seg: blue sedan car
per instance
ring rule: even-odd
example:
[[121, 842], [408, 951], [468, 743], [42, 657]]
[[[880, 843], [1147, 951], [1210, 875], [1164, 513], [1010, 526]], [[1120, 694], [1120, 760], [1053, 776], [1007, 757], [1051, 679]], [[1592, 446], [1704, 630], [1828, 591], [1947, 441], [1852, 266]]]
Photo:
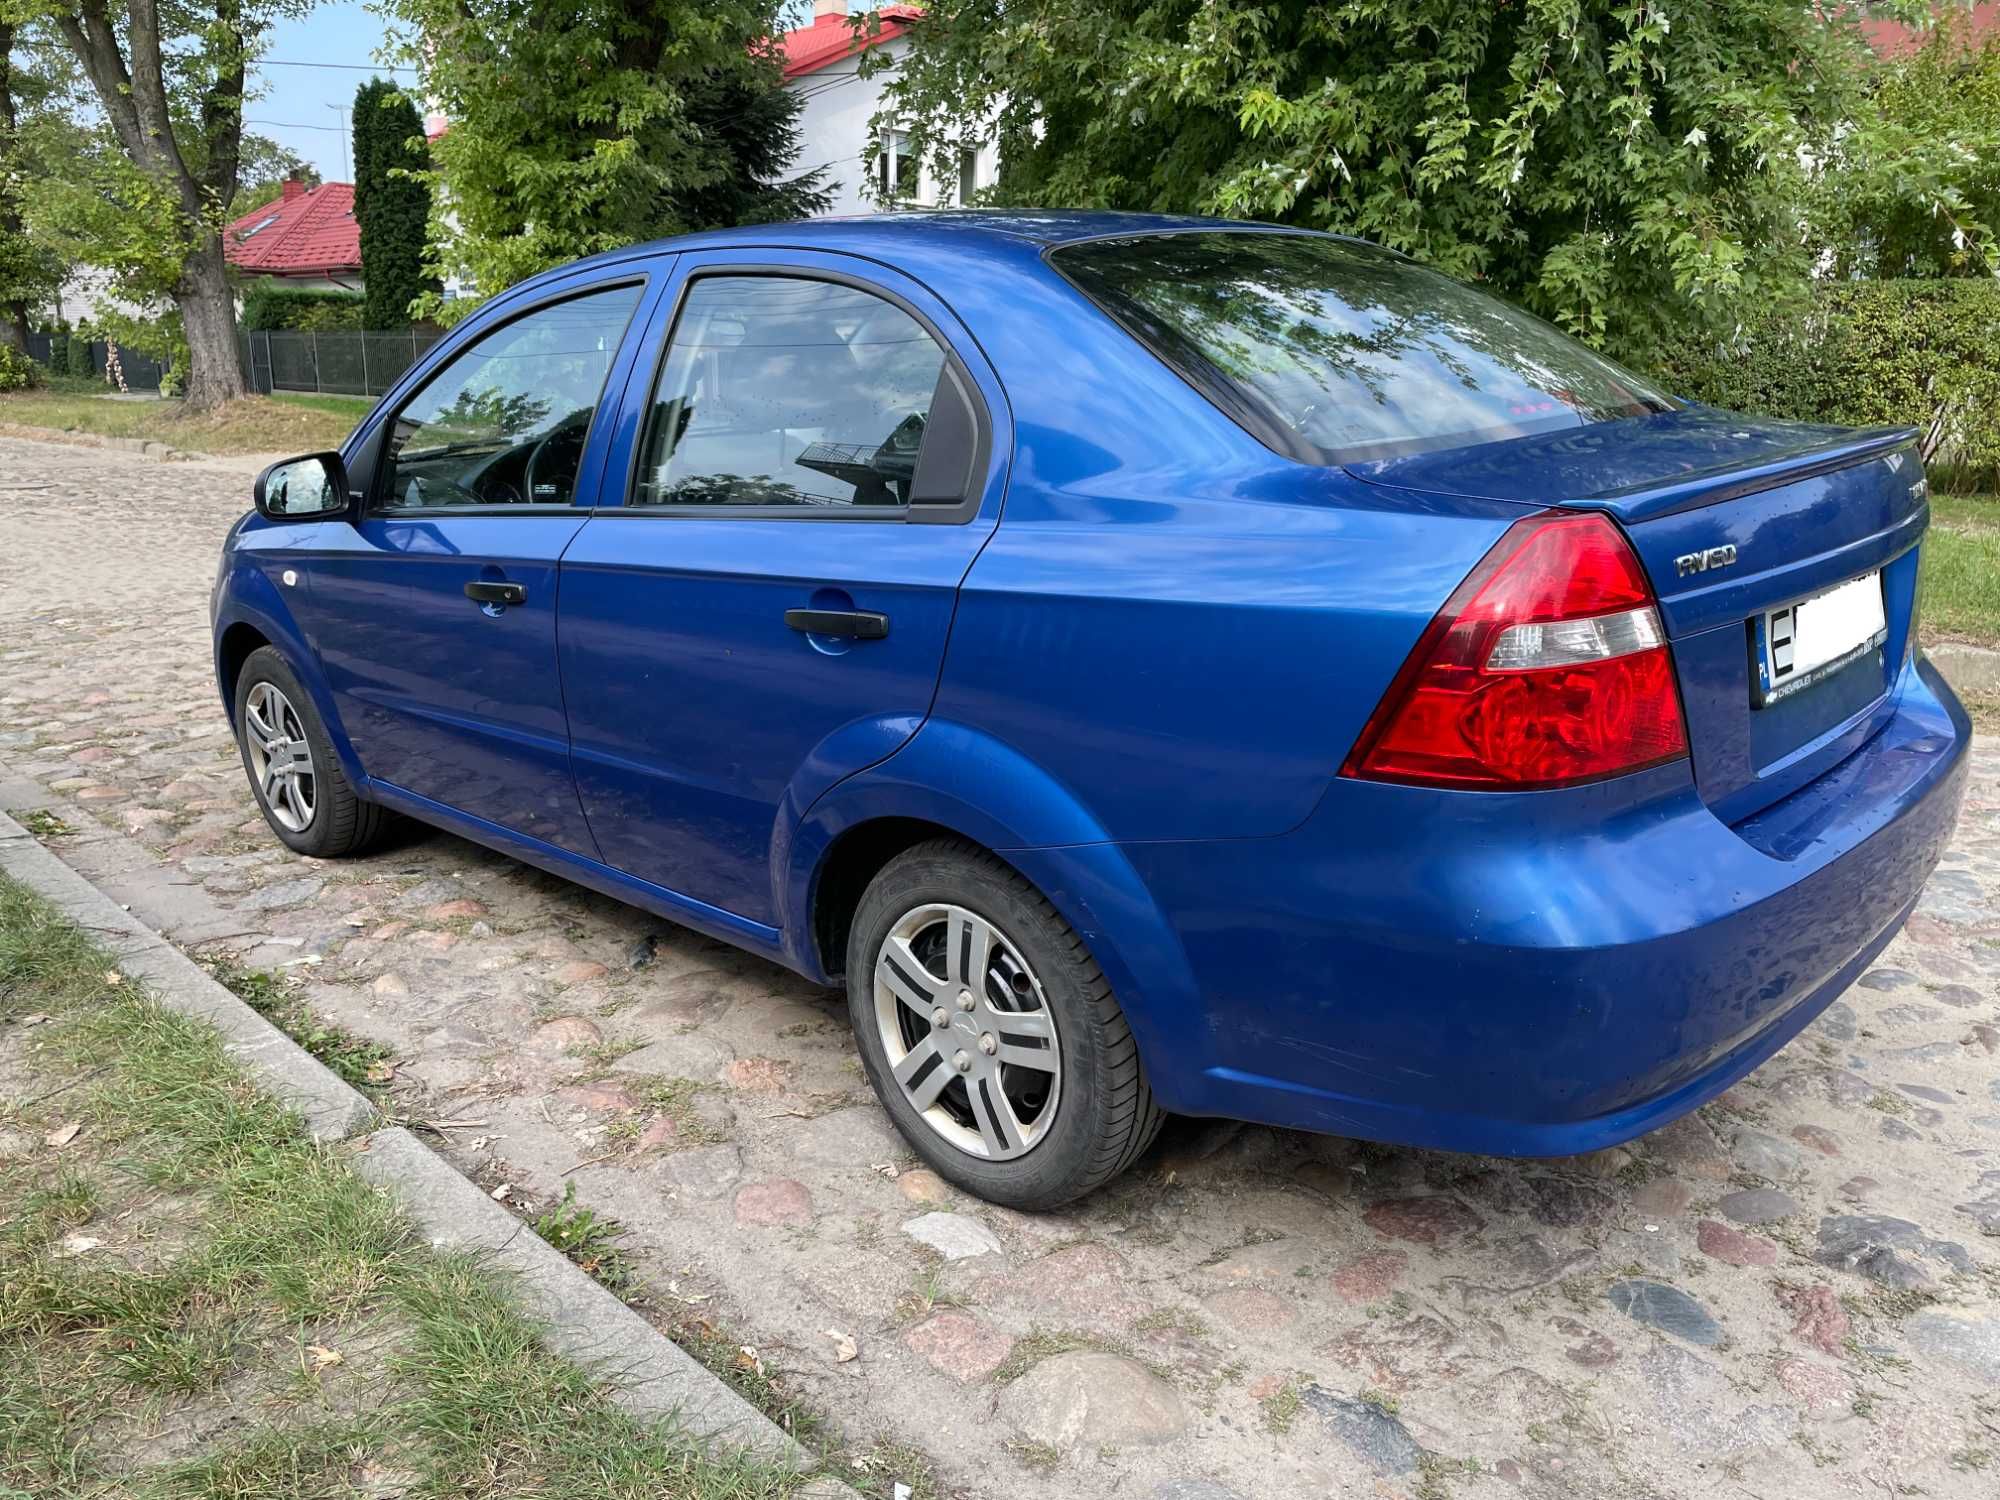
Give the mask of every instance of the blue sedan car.
[[1020, 212], [894, 216], [702, 234], [581, 261], [498, 295], [408, 371], [341, 451], [274, 466], [226, 544], [214, 601], [215, 667], [259, 804], [283, 843], [324, 858], [364, 853], [397, 815], [440, 826], [846, 990], [866, 1073], [910, 1145], [943, 1176], [997, 1203], [1048, 1208], [1104, 1184], [1145, 1150], [1167, 1110], [1463, 1151], [1550, 1156], [1608, 1147], [1690, 1111], [1773, 1054], [1844, 990], [1905, 922], [1952, 829], [1964, 781], [1967, 717], [1915, 643], [1926, 487], [1912, 435], [1760, 420], [1685, 403], [1527, 314], [1397, 255], [1341, 237], [1200, 219]]

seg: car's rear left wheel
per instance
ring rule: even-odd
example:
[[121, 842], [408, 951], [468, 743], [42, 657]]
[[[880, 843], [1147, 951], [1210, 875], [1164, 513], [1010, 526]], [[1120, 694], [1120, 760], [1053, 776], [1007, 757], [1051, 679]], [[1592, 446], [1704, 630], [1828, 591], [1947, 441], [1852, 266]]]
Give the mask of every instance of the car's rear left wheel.
[[1153, 1101], [1133, 1037], [1107, 982], [1080, 938], [1026, 880], [989, 853], [953, 839], [907, 850], [883, 869], [863, 897], [851, 929], [847, 959], [850, 1010], [864, 1066], [885, 1107], [911, 1146], [941, 1175], [983, 1198], [1017, 1208], [1051, 1209], [1093, 1190], [1122, 1172], [1152, 1140], [1164, 1118]]

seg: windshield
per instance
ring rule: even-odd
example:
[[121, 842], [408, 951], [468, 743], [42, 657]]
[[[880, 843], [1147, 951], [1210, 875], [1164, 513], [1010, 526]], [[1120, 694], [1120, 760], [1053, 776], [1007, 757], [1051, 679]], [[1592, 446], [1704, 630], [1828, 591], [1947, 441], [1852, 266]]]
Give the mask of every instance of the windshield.
[[1050, 261], [1095, 301], [1263, 440], [1310, 461], [1341, 464], [1490, 441], [1674, 409], [1667, 395], [1542, 320], [1455, 280], [1372, 246], [1326, 236], [1261, 232], [1202, 231], [1093, 240], [1055, 249]]

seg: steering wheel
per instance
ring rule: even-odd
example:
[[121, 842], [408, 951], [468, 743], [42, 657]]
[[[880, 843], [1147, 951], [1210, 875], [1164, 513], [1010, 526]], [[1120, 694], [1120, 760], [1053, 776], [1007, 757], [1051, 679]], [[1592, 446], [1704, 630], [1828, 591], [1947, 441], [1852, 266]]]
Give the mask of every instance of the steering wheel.
[[[572, 499], [575, 476], [580, 465], [583, 436], [589, 426], [588, 412], [578, 414], [553, 429], [531, 449], [523, 469], [523, 485], [528, 503], [561, 503]], [[551, 446], [559, 443], [575, 451], [569, 454], [568, 474], [569, 482], [562, 494], [543, 497], [538, 493], [537, 476], [538, 468]]]

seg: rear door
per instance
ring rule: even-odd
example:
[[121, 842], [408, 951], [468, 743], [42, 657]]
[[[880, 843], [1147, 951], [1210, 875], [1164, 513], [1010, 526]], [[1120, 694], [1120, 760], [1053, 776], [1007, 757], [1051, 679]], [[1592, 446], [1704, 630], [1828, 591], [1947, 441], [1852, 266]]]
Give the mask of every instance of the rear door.
[[784, 805], [801, 810], [837, 780], [892, 753], [922, 724], [935, 692], [960, 581], [997, 521], [1009, 438], [998, 383], [948, 309], [924, 287], [875, 263], [837, 255], [776, 250], [685, 255], [628, 393], [600, 507], [563, 557], [560, 659], [578, 793], [603, 860], [634, 876], [752, 921], [773, 922], [772, 841]]
[[313, 562], [308, 592], [321, 660], [341, 718], [368, 776], [436, 804], [577, 853], [595, 853], [574, 792], [556, 653], [557, 562], [589, 516], [612, 425], [594, 418], [646, 286], [642, 277], [558, 292], [471, 339], [443, 362], [390, 416], [363, 513], [354, 525], [322, 527], [324, 553]]

